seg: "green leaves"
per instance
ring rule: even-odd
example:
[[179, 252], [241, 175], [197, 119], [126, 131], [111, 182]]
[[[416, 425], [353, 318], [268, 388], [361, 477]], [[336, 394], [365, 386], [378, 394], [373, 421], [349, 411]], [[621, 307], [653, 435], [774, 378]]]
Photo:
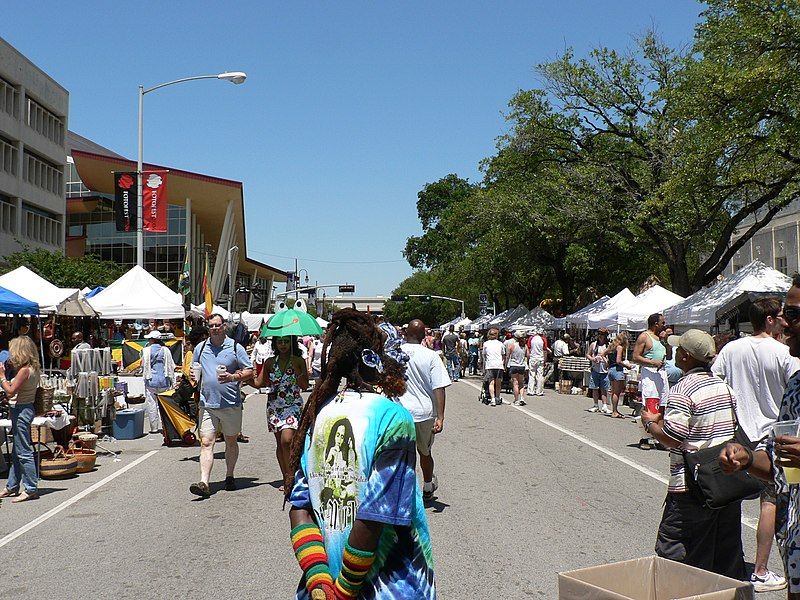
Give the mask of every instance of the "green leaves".
[[50, 252], [42, 249], [19, 251], [4, 257], [0, 273], [5, 273], [24, 265], [58, 287], [81, 289], [85, 287], [107, 286], [124, 274], [127, 270], [113, 262], [102, 260], [92, 255], [76, 258], [66, 257], [58, 252]]

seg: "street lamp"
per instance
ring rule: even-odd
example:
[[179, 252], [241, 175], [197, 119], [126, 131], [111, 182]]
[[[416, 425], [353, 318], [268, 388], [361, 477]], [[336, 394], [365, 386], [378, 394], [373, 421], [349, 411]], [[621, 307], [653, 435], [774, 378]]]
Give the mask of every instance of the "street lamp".
[[143, 100], [145, 94], [167, 86], [184, 82], [203, 79], [215, 79], [226, 80], [238, 85], [246, 80], [246, 73], [238, 72], [225, 72], [215, 75], [205, 75], [188, 77], [166, 82], [146, 89], [140, 84], [138, 88], [138, 147], [137, 172], [137, 265], [143, 267], [144, 250], [143, 219], [143, 193], [142, 182], [143, 160]]

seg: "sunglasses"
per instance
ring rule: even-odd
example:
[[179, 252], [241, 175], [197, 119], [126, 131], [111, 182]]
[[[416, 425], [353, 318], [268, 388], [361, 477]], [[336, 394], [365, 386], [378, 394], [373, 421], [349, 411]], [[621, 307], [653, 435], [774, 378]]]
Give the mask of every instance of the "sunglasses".
[[223, 327], [223, 325], [221, 324], [215, 325], [217, 324], [209, 324], [208, 327], [210, 329], [218, 329]]
[[794, 306], [790, 306], [784, 305], [781, 316], [788, 322], [794, 322], [800, 319], [800, 307]]

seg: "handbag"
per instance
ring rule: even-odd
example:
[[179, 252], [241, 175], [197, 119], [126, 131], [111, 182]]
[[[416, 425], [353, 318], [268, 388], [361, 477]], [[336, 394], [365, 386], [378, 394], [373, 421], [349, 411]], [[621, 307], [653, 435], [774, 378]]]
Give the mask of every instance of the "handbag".
[[721, 509], [740, 500], [757, 498], [765, 488], [766, 483], [744, 471], [740, 471], [730, 474], [724, 473], [719, 463], [719, 456], [726, 444], [733, 442], [739, 443], [750, 449], [753, 445], [737, 421], [733, 438], [717, 445], [691, 452], [683, 451], [686, 485], [708, 509]]

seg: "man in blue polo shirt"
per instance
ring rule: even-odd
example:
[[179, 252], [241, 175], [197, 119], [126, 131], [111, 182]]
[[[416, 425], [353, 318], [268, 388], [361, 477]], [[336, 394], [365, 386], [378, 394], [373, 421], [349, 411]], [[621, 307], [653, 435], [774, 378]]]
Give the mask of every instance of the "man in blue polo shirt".
[[209, 481], [213, 463], [216, 432], [221, 430], [225, 441], [226, 474], [225, 489], [230, 492], [237, 488], [233, 474], [238, 457], [238, 437], [242, 424], [242, 401], [240, 391], [241, 382], [250, 379], [253, 373], [252, 364], [244, 347], [225, 335], [223, 316], [213, 313], [208, 320], [209, 338], [194, 350], [192, 361], [201, 365], [200, 386], [200, 430], [201, 446], [200, 457], [201, 481], [190, 486], [190, 492], [204, 498], [210, 497]]

